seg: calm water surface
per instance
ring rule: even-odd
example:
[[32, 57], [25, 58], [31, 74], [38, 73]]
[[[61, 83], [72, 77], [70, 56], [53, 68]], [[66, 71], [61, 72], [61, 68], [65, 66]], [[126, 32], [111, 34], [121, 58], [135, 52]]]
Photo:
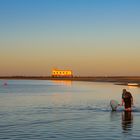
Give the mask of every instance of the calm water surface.
[[[139, 140], [140, 138], [140, 88], [116, 85], [114, 85], [111, 83], [99, 83], [91, 82], [51, 81], [15, 80], [6, 80], [8, 81], [1, 80], [0, 83], [0, 139], [3, 140]], [[109, 100], [114, 99], [121, 101], [121, 93], [123, 88], [128, 89], [132, 94], [134, 98], [135, 107], [133, 111], [126, 114], [120, 106], [117, 112], [111, 112], [109, 105]], [[7, 84], [4, 85], [5, 81]]]

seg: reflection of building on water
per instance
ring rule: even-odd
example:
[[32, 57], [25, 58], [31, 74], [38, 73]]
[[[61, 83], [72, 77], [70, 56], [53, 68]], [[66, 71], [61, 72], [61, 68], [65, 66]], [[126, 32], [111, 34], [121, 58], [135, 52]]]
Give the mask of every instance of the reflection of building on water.
[[122, 128], [124, 131], [125, 132], [126, 132], [132, 129], [133, 121], [133, 116], [131, 111], [126, 111], [122, 112]]
[[54, 83], [64, 85], [71, 86], [72, 85], [72, 81], [70, 80], [53, 80]]
[[73, 75], [72, 70], [63, 70], [57, 69], [53, 69], [52, 72], [52, 77], [72, 77]]

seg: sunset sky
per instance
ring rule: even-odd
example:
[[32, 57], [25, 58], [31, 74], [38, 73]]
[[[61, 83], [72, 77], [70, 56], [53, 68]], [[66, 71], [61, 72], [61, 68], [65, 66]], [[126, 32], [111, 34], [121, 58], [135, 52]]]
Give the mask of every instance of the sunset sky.
[[16, 76], [23, 75], [28, 76], [36, 75], [41, 76], [50, 75], [52, 68], [67, 69], [73, 70], [75, 76], [112, 76], [123, 75], [140, 76], [140, 0], [0, 0], [0, 76]]

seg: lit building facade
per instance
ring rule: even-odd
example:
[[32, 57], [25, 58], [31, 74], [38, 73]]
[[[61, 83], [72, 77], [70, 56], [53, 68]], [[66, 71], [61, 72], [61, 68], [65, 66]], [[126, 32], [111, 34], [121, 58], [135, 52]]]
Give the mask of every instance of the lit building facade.
[[72, 70], [63, 70], [53, 69], [52, 72], [52, 77], [73, 77], [73, 75]]

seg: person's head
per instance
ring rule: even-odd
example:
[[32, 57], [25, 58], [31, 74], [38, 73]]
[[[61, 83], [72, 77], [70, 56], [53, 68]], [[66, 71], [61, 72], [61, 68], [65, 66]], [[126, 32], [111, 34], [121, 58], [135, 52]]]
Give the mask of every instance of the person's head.
[[127, 92], [126, 89], [123, 89], [123, 93], [126, 93]]

